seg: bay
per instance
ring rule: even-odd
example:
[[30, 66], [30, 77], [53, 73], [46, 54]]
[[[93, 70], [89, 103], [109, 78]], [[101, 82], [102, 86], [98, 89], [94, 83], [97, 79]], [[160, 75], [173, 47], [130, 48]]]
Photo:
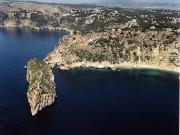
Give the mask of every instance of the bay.
[[41, 135], [39, 134], [48, 135], [118, 135], [178, 135], [179, 105], [179, 82], [177, 74], [156, 70], [136, 69], [132, 69], [117, 71], [86, 69], [77, 69], [69, 71], [61, 71], [57, 69], [53, 69], [55, 76], [58, 97], [53, 105], [43, 110], [36, 116], [32, 118], [26, 95], [28, 85], [26, 81], [26, 70], [24, 67], [29, 59], [36, 58], [41, 60], [51, 51], [52, 51], [60, 38], [67, 33], [63, 32], [34, 31], [32, 30], [9, 30], [1, 29], [0, 32], [0, 135]]

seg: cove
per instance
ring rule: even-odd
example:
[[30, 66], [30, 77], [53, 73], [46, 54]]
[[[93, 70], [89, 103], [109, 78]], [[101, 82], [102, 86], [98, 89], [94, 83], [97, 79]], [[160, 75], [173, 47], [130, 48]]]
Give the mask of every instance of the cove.
[[41, 134], [46, 135], [107, 135], [153, 135], [178, 135], [179, 105], [179, 82], [177, 74], [156, 70], [136, 69], [117, 71], [101, 70], [77, 69], [69, 71], [61, 71], [55, 68], [53, 70], [57, 87], [56, 89], [58, 97], [53, 105], [43, 110], [36, 116], [32, 118], [26, 95], [28, 85], [26, 81], [26, 70], [24, 67], [28, 60], [32, 58], [37, 58], [42, 60], [47, 54], [48, 52], [52, 51], [60, 38], [67, 33], [61, 32], [54, 32], [26, 30], [7, 30], [1, 29], [0, 32], [0, 112], [0, 135], [22, 135], [37, 135]]

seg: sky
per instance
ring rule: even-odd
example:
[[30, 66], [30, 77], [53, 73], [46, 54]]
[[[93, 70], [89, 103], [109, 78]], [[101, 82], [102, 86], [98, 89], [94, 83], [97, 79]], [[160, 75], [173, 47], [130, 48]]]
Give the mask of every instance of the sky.
[[31, 0], [34, 1], [38, 1], [45, 2], [54, 3], [52, 2], [59, 3], [73, 3], [77, 4], [82, 3], [96, 3], [100, 0]]
[[[108, 1], [106, 0], [34, 0], [36, 1], [49, 2], [64, 3], [97, 3], [105, 1]], [[137, 2], [135, 3], [140, 2], [153, 2], [168, 3], [180, 3], [180, 0], [117, 0], [118, 1], [124, 1]], [[112, 0], [107, 0], [110, 1]], [[117, 1], [115, 0], [113, 0], [115, 1]]]
[[[93, 4], [98, 3], [103, 3], [103, 1], [109, 2], [113, 1], [118, 2], [116, 1], [120, 2], [123, 1], [130, 2], [134, 3], [133, 2], [137, 3], [140, 2], [151, 2], [155, 3], [153, 2], [164, 3], [180, 3], [180, 0], [29, 0], [29, 1], [36, 1], [44, 2], [53, 3], [71, 3], [75, 4], [84, 3], [89, 3]], [[8, 0], [10, 1], [16, 1], [18, 0]], [[2, 0], [0, 0], [0, 1], [4, 1]], [[23, 1], [28, 1], [26, 0]], [[9, 1], [7, 0], [5, 0], [7, 1]]]

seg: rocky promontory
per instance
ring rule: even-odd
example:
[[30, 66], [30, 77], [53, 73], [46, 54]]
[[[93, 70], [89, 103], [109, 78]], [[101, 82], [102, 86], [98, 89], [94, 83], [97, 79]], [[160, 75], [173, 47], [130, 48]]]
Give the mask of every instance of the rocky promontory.
[[43, 62], [36, 59], [32, 59], [34, 60], [30, 60], [27, 65], [27, 80], [29, 84], [29, 87], [27, 93], [28, 101], [30, 105], [31, 109], [31, 112], [33, 116], [35, 115], [41, 110], [47, 106], [49, 106], [54, 102], [56, 97], [56, 93], [55, 88], [56, 88], [54, 80], [54, 76], [51, 69], [48, 65]]
[[64, 38], [60, 40], [54, 51], [48, 54], [48, 56], [43, 60], [52, 67], [56, 65], [61, 69], [66, 70], [78, 67], [108, 68], [114, 69], [123, 68], [151, 68], [167, 70], [178, 72], [180, 72], [180, 38], [178, 34], [174, 32], [166, 31], [148, 31], [144, 32], [136, 31], [130, 31], [128, 30], [126, 31], [119, 30], [117, 31], [94, 33], [83, 35], [78, 34], [74, 35], [74, 34], [64, 36]]

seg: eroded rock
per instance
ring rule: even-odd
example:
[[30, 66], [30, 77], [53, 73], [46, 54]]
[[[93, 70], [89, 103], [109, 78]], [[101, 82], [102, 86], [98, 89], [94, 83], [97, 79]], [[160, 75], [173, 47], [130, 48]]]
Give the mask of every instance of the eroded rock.
[[36, 59], [32, 59], [34, 60], [30, 60], [27, 65], [27, 80], [29, 84], [29, 86], [27, 94], [28, 100], [29, 103], [31, 108], [31, 112], [33, 116], [37, 114], [40, 111], [47, 106], [49, 106], [54, 102], [56, 97], [56, 93], [55, 88], [56, 88], [54, 80], [54, 76], [51, 69], [48, 65], [43, 62]]

